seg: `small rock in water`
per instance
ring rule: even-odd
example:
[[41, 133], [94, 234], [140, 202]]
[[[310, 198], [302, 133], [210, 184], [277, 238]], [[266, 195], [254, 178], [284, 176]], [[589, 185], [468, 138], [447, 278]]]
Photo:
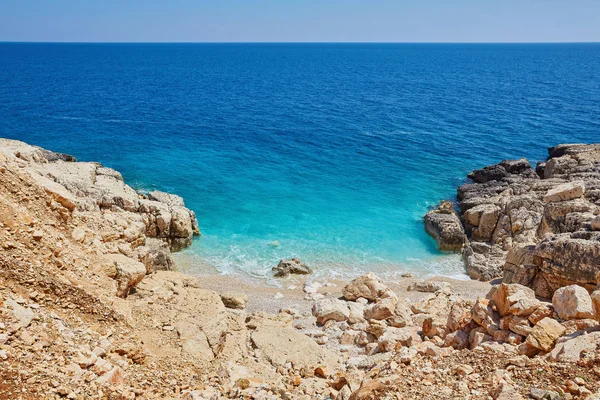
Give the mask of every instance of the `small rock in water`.
[[280, 260], [277, 266], [273, 267], [274, 277], [286, 277], [292, 274], [299, 274], [303, 275], [312, 273], [312, 270], [307, 265], [303, 264], [298, 258], [294, 258], [287, 260]]
[[282, 293], [278, 292], [274, 295], [274, 299], [276, 299], [276, 300], [284, 298], [284, 295]]
[[272, 247], [276, 247], [279, 246], [279, 243], [276, 239], [275, 241], [269, 242], [268, 245]]

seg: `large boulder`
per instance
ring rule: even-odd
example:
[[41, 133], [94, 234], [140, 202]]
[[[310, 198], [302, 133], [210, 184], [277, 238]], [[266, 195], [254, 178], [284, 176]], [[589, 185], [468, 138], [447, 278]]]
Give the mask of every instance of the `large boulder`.
[[561, 319], [566, 320], [592, 318], [594, 317], [594, 312], [592, 304], [592, 300], [587, 290], [580, 286], [576, 285], [572, 285], [558, 289], [554, 294], [552, 300], [553, 307]]
[[439, 250], [446, 251], [458, 251], [462, 248], [466, 241], [466, 236], [462, 224], [458, 215], [454, 209], [452, 203], [448, 202], [442, 202], [437, 208], [428, 212], [424, 218], [425, 228], [428, 233], [436, 240]]

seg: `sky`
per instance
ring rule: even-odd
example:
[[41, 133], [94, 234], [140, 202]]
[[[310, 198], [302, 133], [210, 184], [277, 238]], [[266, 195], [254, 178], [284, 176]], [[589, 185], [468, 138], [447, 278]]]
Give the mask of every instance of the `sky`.
[[600, 42], [600, 0], [303, 0], [16, 0], [0, 0], [0, 41], [71, 42], [591, 42]]

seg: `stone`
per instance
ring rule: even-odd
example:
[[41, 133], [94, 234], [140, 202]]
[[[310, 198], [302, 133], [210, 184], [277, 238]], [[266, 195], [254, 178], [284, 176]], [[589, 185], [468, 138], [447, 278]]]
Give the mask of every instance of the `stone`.
[[365, 308], [364, 315], [367, 320], [375, 319], [378, 320], [384, 320], [389, 318], [393, 316], [394, 314], [396, 303], [396, 299], [391, 297], [379, 299], [377, 302], [370, 305]]
[[528, 319], [524, 317], [515, 316], [511, 316], [508, 322], [508, 328], [513, 332], [519, 335], [527, 336], [532, 332], [532, 328]]
[[444, 251], [458, 251], [462, 248], [466, 241], [466, 236], [458, 215], [454, 210], [451, 202], [443, 202], [438, 205], [436, 209], [430, 211], [424, 216], [425, 230], [436, 240], [439, 250]]
[[[598, 348], [600, 341], [600, 332], [592, 332], [590, 333], [577, 335], [571, 338], [562, 338], [560, 340], [550, 354], [551, 361], [568, 362], [572, 362], [574, 363], [580, 361], [583, 355], [589, 353], [593, 352]], [[563, 341], [563, 339], [568, 339]]]
[[542, 303], [539, 307], [535, 309], [533, 313], [530, 314], [528, 318], [530, 322], [534, 325], [538, 323], [541, 320], [546, 317], [552, 317], [554, 313], [554, 309], [551, 304], [547, 303]]
[[444, 340], [444, 346], [453, 348], [459, 350], [464, 349], [469, 347], [469, 335], [462, 330], [458, 330], [447, 335]]
[[436, 336], [440, 337], [444, 337], [447, 331], [446, 322], [443, 318], [435, 317], [430, 317], [423, 320], [422, 331], [424, 337], [432, 338]]
[[350, 315], [350, 311], [345, 302], [337, 299], [322, 299], [314, 303], [312, 310], [313, 315], [317, 318], [317, 322], [321, 325], [325, 324], [328, 320], [339, 321], [345, 321], [349, 319]]
[[585, 185], [583, 181], [574, 181], [566, 183], [557, 186], [549, 190], [546, 194], [543, 199], [546, 203], [566, 201], [575, 199], [579, 198], [583, 196], [585, 191]]
[[472, 309], [475, 301], [467, 300], [462, 300], [453, 303], [449, 314], [446, 323], [447, 328], [452, 332], [460, 330], [464, 328], [471, 323], [472, 319]]
[[281, 259], [277, 266], [273, 267], [274, 276], [282, 278], [294, 274], [304, 275], [312, 273], [312, 269], [306, 265], [296, 258], [290, 259]]
[[4, 300], [4, 306], [10, 310], [11, 310], [16, 319], [17, 319], [23, 328], [27, 328], [36, 317], [35, 312], [31, 309], [23, 306], [19, 304], [15, 301], [11, 299]]
[[379, 298], [388, 297], [393, 297], [394, 295], [392, 291], [384, 285], [381, 279], [376, 275], [372, 273], [367, 274], [353, 280], [343, 288], [342, 293], [345, 299], [349, 301], [354, 301], [361, 297], [373, 302]]
[[82, 242], [84, 241], [86, 233], [85, 232], [82, 228], [78, 227], [72, 231], [71, 236], [75, 241]]
[[530, 288], [517, 284], [510, 284], [502, 283], [499, 285], [493, 286], [485, 297], [493, 302], [497, 310], [501, 316], [511, 315], [526, 316], [530, 315], [541, 303], [535, 298], [535, 292]]
[[524, 397], [518, 393], [516, 389], [511, 385], [506, 382], [501, 382], [494, 390], [492, 396], [494, 400], [524, 400]]
[[251, 335], [251, 340], [253, 344], [268, 360], [275, 367], [284, 366], [288, 363], [291, 363], [295, 369], [314, 372], [317, 367], [326, 367], [328, 371], [334, 372], [337, 370], [339, 361], [337, 356], [333, 353], [321, 347], [313, 340], [307, 336], [292, 329], [288, 328], [279, 328], [268, 325], [260, 325]]
[[349, 314], [348, 323], [353, 324], [365, 322], [364, 314], [365, 312], [365, 305], [355, 302], [347, 302], [346, 304], [349, 310]]
[[591, 295], [590, 297], [592, 301], [592, 306], [595, 317], [596, 320], [600, 321], [600, 290], [595, 290]]
[[115, 279], [117, 283], [117, 291], [116, 295], [123, 298], [127, 297], [131, 290], [137, 286], [142, 280], [146, 274], [146, 266], [140, 262], [120, 254], [110, 254], [105, 256], [105, 258], [112, 262], [116, 271], [115, 275]]
[[413, 313], [412, 312], [409, 304], [406, 300], [402, 299], [398, 299], [395, 305], [394, 312], [392, 316], [387, 320], [389, 324], [393, 327], [402, 328], [413, 325], [412, 317]]
[[439, 290], [446, 289], [450, 289], [450, 284], [446, 282], [422, 281], [417, 282], [413, 282], [407, 287], [407, 291], [427, 292], [432, 293], [436, 292]]
[[546, 317], [540, 321], [534, 326], [526, 340], [527, 343], [536, 348], [545, 352], [550, 351], [554, 346], [555, 341], [564, 334], [566, 329], [558, 322], [552, 318]]
[[386, 352], [395, 351], [405, 346], [411, 346], [413, 339], [413, 334], [410, 328], [400, 328], [388, 327], [378, 339], [378, 350], [381, 352]]
[[125, 382], [125, 372], [120, 367], [116, 366], [106, 373], [99, 377], [96, 381], [100, 384], [110, 385], [114, 386], [123, 385]]
[[229, 292], [221, 294], [221, 299], [225, 307], [233, 309], [245, 309], [247, 305], [248, 301], [248, 297], [245, 293]]
[[571, 285], [559, 289], [555, 292], [552, 298], [552, 304], [559, 317], [564, 320], [591, 318], [595, 317], [592, 304], [592, 300], [587, 290], [580, 286], [576, 285]]
[[368, 400], [375, 399], [379, 398], [378, 392], [379, 394], [384, 388], [383, 384], [378, 380], [364, 380], [361, 385], [359, 389], [352, 393], [349, 400]]
[[469, 337], [469, 348], [472, 350], [478, 347], [482, 344], [490, 341], [494, 338], [486, 332], [484, 328], [477, 328], [479, 329], [474, 329], [470, 332]]
[[532, 387], [530, 390], [530, 397], [536, 400], [561, 400], [562, 398], [558, 393], [554, 391], [548, 390]]

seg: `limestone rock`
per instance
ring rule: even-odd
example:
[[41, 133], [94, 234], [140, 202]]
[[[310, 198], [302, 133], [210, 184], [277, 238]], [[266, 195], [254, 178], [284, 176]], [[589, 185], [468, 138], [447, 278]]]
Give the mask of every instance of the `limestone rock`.
[[439, 250], [448, 251], [457, 251], [462, 248], [466, 240], [465, 232], [457, 213], [454, 211], [452, 203], [448, 202], [442, 202], [433, 210], [428, 212], [424, 217], [425, 227], [426, 231], [436, 240]]
[[251, 336], [252, 342], [256, 348], [260, 350], [271, 364], [276, 367], [283, 366], [287, 363], [291, 363], [295, 368], [313, 371], [318, 367], [324, 366], [333, 373], [338, 369], [338, 359], [336, 355], [324, 349], [307, 336], [289, 328], [278, 328], [271, 326], [264, 325], [257, 328]]
[[526, 340], [527, 343], [536, 348], [545, 352], [550, 351], [553, 347], [556, 340], [564, 334], [565, 328], [560, 323], [553, 319], [546, 317], [536, 324], [529, 335]]
[[105, 257], [114, 263], [114, 265], [116, 272], [115, 279], [117, 283], [117, 291], [116, 295], [125, 298], [134, 287], [143, 279], [146, 274], [146, 267], [140, 262], [120, 254], [110, 254]]
[[446, 289], [450, 289], [450, 284], [446, 282], [422, 281], [417, 282], [413, 282], [407, 287], [407, 291], [427, 292], [432, 293], [436, 292], [439, 290]]
[[413, 333], [411, 328], [400, 328], [388, 327], [384, 332], [378, 339], [378, 348], [380, 352], [388, 352], [397, 350], [404, 346], [411, 346], [413, 339]]
[[373, 319], [378, 320], [384, 320], [390, 318], [394, 315], [396, 304], [397, 299], [391, 297], [380, 299], [376, 302], [366, 307], [365, 310], [364, 315], [367, 320]]
[[541, 303], [535, 298], [535, 292], [530, 288], [517, 284], [512, 284], [500, 283], [502, 284], [492, 287], [492, 288], [486, 297], [494, 303], [501, 316], [509, 315], [528, 316], [539, 307]]
[[303, 275], [312, 273], [311, 268], [304, 264], [297, 258], [293, 258], [288, 260], [280, 260], [277, 266], [273, 267], [274, 277], [286, 277], [292, 274], [299, 274]]
[[395, 305], [394, 312], [392, 316], [387, 320], [390, 325], [394, 327], [401, 328], [412, 325], [412, 312], [409, 304], [406, 300], [402, 299], [398, 299]]
[[352, 281], [343, 288], [342, 293], [346, 300], [353, 301], [360, 298], [364, 298], [370, 301], [374, 301], [380, 298], [393, 296], [393, 292], [385, 286], [379, 277], [372, 273], [367, 274], [357, 278]]
[[235, 309], [245, 309], [248, 302], [248, 296], [244, 293], [229, 292], [221, 294], [221, 299], [225, 307]]
[[565, 320], [591, 318], [595, 317], [592, 304], [592, 300], [587, 290], [580, 286], [576, 285], [573, 285], [561, 288], [556, 291], [553, 296], [552, 301], [553, 306], [560, 318]]
[[330, 320], [337, 321], [346, 321], [350, 316], [350, 310], [344, 301], [336, 299], [323, 299], [315, 302], [312, 309], [313, 315], [317, 318], [317, 322], [322, 325]]
[[592, 304], [595, 317], [596, 320], [600, 321], [600, 290], [595, 290], [591, 295]]
[[553, 361], [566, 362], [576, 362], [580, 361], [583, 355], [594, 352], [600, 345], [600, 332], [591, 332], [593, 333], [575, 335], [571, 338], [567, 338], [567, 340], [558, 342], [550, 355], [550, 359]]
[[566, 201], [582, 197], [585, 191], [585, 185], [583, 181], [573, 181], [559, 185], [549, 190], [544, 197], [544, 201], [548, 203], [553, 202]]

